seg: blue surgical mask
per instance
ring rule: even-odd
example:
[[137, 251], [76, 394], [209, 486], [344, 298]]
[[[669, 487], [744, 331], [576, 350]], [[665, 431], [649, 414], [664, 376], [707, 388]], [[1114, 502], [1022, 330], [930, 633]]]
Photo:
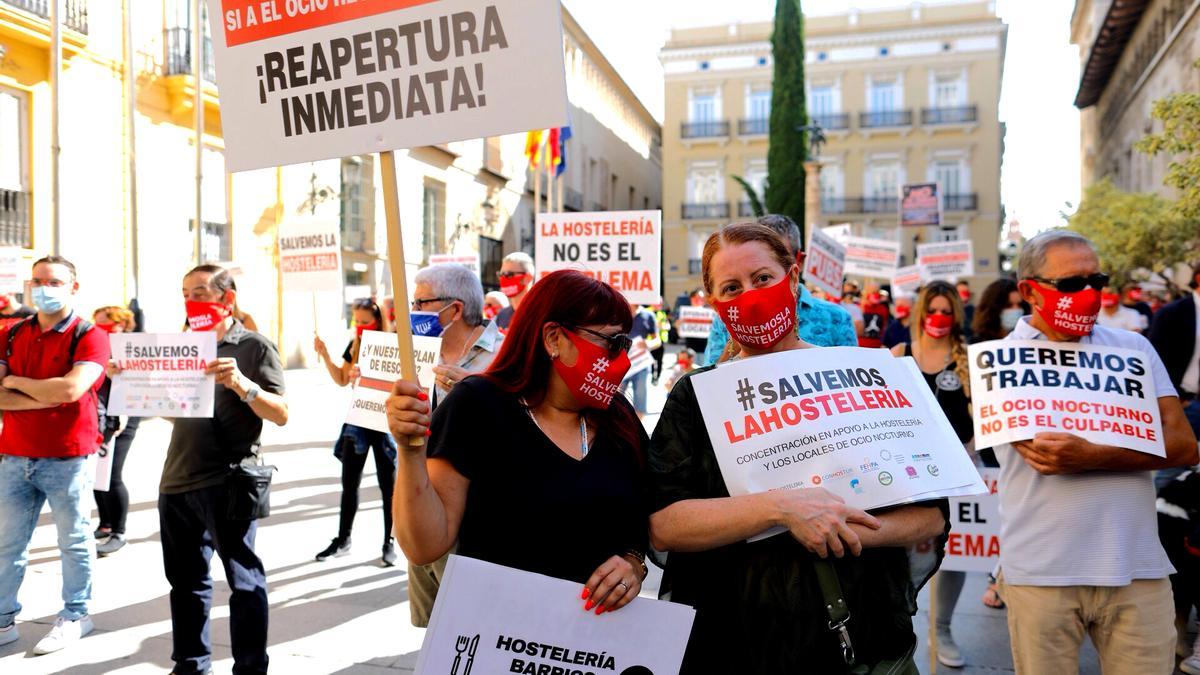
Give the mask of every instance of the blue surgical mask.
[[1006, 308], [1000, 312], [1000, 324], [1003, 329], [1010, 332], [1015, 329], [1021, 317], [1024, 316], [1024, 311], [1020, 308]]
[[411, 331], [414, 336], [440, 337], [444, 330], [439, 318], [439, 312], [419, 311], [410, 311], [410, 317]]
[[66, 299], [70, 296], [71, 290], [69, 287], [65, 286], [54, 287], [50, 286], [34, 286], [32, 289], [32, 299], [34, 304], [42, 313], [49, 314], [54, 314], [62, 310], [66, 305]]

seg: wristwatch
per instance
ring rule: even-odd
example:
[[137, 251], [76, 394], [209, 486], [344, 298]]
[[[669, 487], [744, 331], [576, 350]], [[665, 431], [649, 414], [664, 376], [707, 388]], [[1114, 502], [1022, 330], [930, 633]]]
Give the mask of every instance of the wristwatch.
[[257, 398], [261, 391], [261, 389], [255, 384], [251, 384], [245, 395], [240, 400], [248, 404], [252, 403]]

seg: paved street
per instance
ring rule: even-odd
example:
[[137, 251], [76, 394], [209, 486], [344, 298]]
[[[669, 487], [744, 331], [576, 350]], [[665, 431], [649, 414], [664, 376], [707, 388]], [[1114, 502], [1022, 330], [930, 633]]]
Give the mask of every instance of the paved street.
[[[366, 476], [351, 556], [321, 564], [312, 558], [336, 534], [340, 468], [330, 451], [349, 392], [332, 386], [322, 371], [288, 371], [291, 422], [283, 430], [269, 427], [264, 439], [269, 460], [279, 467], [273, 490], [272, 515], [261, 523], [257, 547], [267, 566], [270, 585], [272, 671], [284, 673], [408, 673], [413, 669], [424, 631], [410, 627], [404, 567], [382, 568], [378, 561], [382, 534], [381, 503], [373, 475]], [[32, 542], [29, 571], [20, 596], [24, 609], [18, 621], [22, 636], [18, 643], [0, 648], [0, 672], [6, 675], [58, 673], [162, 673], [170, 670], [170, 617], [167, 601], [168, 585], [163, 577], [156, 505], [158, 479], [170, 430], [169, 422], [153, 419], [142, 426], [127, 463], [126, 478], [131, 494], [130, 545], [113, 556], [95, 562], [93, 615], [97, 631], [68, 651], [36, 658], [28, 653], [52, 622], [60, 604], [60, 569], [52, 522], [44, 512]], [[963, 670], [940, 669], [942, 673], [978, 674], [1011, 672], [1004, 613], [981, 606], [982, 577], [969, 579], [955, 623], [956, 635], [972, 666]], [[217, 673], [230, 672], [227, 591], [218, 565], [212, 629]], [[651, 397], [651, 410], [660, 410], [666, 393], [657, 387]], [[923, 633], [918, 663], [927, 673], [928, 660]], [[653, 595], [659, 575], [653, 572], [646, 591]], [[1099, 672], [1092, 656], [1083, 672]], [[926, 615], [923, 610], [916, 623], [923, 627]], [[652, 428], [656, 416], [650, 415], [645, 423]]]

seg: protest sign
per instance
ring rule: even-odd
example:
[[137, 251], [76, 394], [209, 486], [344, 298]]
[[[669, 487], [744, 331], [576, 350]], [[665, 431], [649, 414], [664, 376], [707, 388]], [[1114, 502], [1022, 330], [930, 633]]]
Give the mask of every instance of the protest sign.
[[713, 322], [716, 318], [715, 312], [707, 306], [685, 306], [679, 307], [679, 315], [677, 331], [680, 338], [692, 338], [707, 339], [710, 333]]
[[999, 481], [1000, 469], [986, 468], [978, 470], [987, 489], [985, 493], [966, 497], [957, 497], [950, 500], [951, 529], [940, 569], [948, 571], [993, 572], [999, 561], [1000, 548]]
[[565, 269], [575, 270], [608, 284], [623, 294], [631, 303], [650, 305], [661, 301], [660, 271], [661, 211], [612, 211], [608, 212], [558, 213], [538, 213], [535, 249], [535, 264], [540, 278], [552, 272]]
[[23, 263], [23, 258], [21, 249], [17, 247], [0, 247], [0, 294], [12, 294], [21, 293], [24, 289], [24, 282], [31, 275], [28, 269]]
[[832, 237], [819, 229], [812, 229], [804, 265], [803, 280], [811, 284], [834, 299], [840, 298], [842, 292], [843, 270], [845, 254], [845, 248]]
[[900, 250], [899, 241], [850, 236], [846, 235], [838, 239], [845, 246], [844, 274], [850, 276], [855, 275], [888, 280], [892, 279], [897, 267]]
[[109, 443], [100, 446], [96, 453], [93, 490], [107, 492], [111, 486], [111, 478], [113, 458], [113, 444], [111, 440]]
[[896, 268], [892, 278], [892, 293], [894, 297], [901, 297], [905, 296], [910, 297], [915, 296], [924, 281], [920, 265], [904, 266]]
[[[377, 331], [364, 331], [361, 338], [357, 364], [361, 375], [355, 386], [350, 407], [344, 422], [386, 433], [389, 432], [386, 419], [385, 404], [394, 382], [401, 378], [400, 353], [393, 334]], [[440, 362], [441, 337], [413, 336], [414, 355], [417, 371], [417, 382], [428, 392], [432, 392], [435, 376], [432, 368]]]
[[1125, 448], [1162, 457], [1166, 456], [1155, 385], [1148, 356], [1137, 350], [1098, 345], [1025, 340], [996, 340], [968, 346], [976, 445], [980, 449], [1033, 438], [1038, 432], [1063, 432], [1080, 436], [1094, 443]]
[[448, 264], [458, 264], [468, 267], [476, 276], [480, 276], [480, 262], [478, 253], [470, 254], [430, 254], [429, 259], [429, 265]]
[[921, 244], [917, 245], [917, 263], [925, 280], [944, 280], [953, 281], [960, 277], [974, 275], [974, 264], [972, 240], [966, 240]]
[[821, 228], [822, 231], [839, 241], [843, 241], [847, 237], [852, 236], [852, 225], [849, 223], [845, 223]]
[[627, 379], [636, 374], [651, 368], [653, 362], [653, 358], [648, 348], [645, 340], [641, 338], [637, 338], [633, 342], [628, 354], [630, 362], [630, 367], [624, 378]]
[[619, 610], [601, 615], [582, 611], [579, 583], [509, 568], [462, 556], [450, 555], [415, 668], [416, 675], [525, 673], [534, 674], [612, 673], [616, 675], [678, 675], [695, 614], [694, 608], [640, 596]]
[[843, 499], [853, 507], [869, 509], [954, 494], [970, 494], [984, 491], [979, 476], [912, 358], [897, 359], [884, 350], [850, 347], [835, 347], [792, 350], [729, 362], [691, 379], [728, 492], [734, 496], [782, 489], [820, 486]]
[[319, 0], [223, 0], [209, 15], [225, 139], [225, 162], [231, 172], [562, 126], [568, 125], [560, 11], [557, 0], [375, 0], [355, 3]]
[[211, 331], [198, 332], [153, 334], [143, 333], [118, 333], [109, 336], [112, 359], [120, 370], [112, 379], [107, 411], [111, 415], [123, 415], [137, 417], [212, 418], [215, 386], [215, 376], [204, 374], [208, 363], [216, 359], [216, 334]]
[[900, 214], [900, 223], [902, 227], [913, 226], [939, 226], [942, 221], [941, 215], [942, 207], [939, 188], [936, 183], [918, 183], [903, 185], [901, 189]]
[[281, 223], [279, 238], [279, 256], [284, 289], [288, 291], [333, 291], [341, 293], [343, 282], [341, 263], [340, 229], [336, 221], [323, 221], [311, 218], [295, 218]]

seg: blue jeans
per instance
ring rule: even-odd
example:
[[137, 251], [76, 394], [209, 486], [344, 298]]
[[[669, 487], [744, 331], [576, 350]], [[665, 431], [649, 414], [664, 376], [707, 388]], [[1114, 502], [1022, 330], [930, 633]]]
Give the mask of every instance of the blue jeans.
[[267, 672], [268, 601], [264, 566], [254, 551], [257, 520], [233, 520], [226, 517], [225, 487], [218, 485], [177, 494], [160, 494], [158, 502], [165, 574], [171, 586], [170, 597], [173, 644], [172, 658], [179, 673], [204, 672], [211, 666], [210, 613], [213, 593], [209, 562], [215, 549], [222, 561], [230, 590], [230, 633], [235, 675]]
[[629, 398], [635, 409], [638, 413], [645, 414], [648, 412], [647, 395], [647, 383], [650, 373], [650, 369], [648, 368], [626, 378], [621, 384], [622, 392]]
[[27, 568], [27, 549], [43, 505], [48, 500], [57, 530], [63, 577], [62, 596], [65, 608], [58, 615], [68, 620], [77, 620], [87, 615], [91, 592], [91, 567], [94, 556], [94, 543], [90, 521], [93, 499], [94, 465], [84, 457], [61, 458], [34, 458], [0, 455], [0, 627], [11, 625], [22, 607], [16, 599]]

